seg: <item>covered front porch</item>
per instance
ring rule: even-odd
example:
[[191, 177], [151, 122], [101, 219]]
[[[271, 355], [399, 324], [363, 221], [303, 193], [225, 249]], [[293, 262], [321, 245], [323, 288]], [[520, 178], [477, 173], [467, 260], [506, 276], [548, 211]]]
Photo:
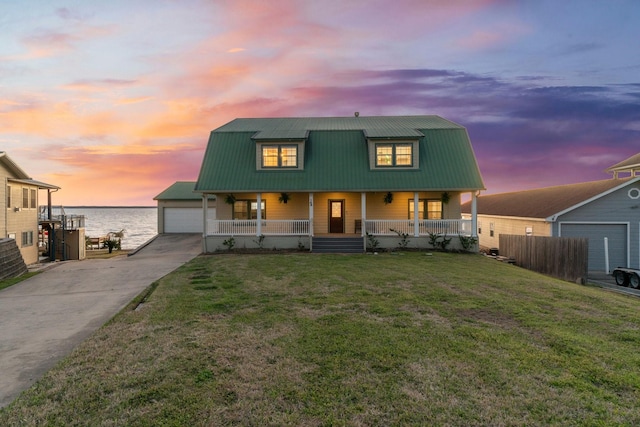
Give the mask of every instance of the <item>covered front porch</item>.
[[[460, 212], [460, 198], [462, 193], [434, 192], [318, 192], [314, 193], [238, 193], [225, 195], [217, 194], [217, 200], [226, 202], [217, 206], [217, 218], [204, 220], [204, 248], [206, 252], [228, 249], [230, 240], [238, 248], [301, 249], [313, 251], [313, 236], [336, 237], [361, 237], [362, 247], [366, 251], [367, 236], [376, 236], [382, 249], [397, 247], [398, 238], [404, 236], [409, 242], [408, 247], [428, 248], [429, 239], [434, 235], [475, 237], [475, 215], [470, 219], [462, 219]], [[207, 218], [207, 196], [203, 198], [203, 218]], [[471, 192], [471, 197], [475, 202], [475, 194]]]

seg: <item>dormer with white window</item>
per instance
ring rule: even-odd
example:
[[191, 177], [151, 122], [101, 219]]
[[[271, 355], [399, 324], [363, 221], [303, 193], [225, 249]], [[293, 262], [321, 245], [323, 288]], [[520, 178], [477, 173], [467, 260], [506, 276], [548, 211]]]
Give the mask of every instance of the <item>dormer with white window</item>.
[[279, 130], [277, 131], [259, 131], [251, 137], [256, 143], [256, 170], [268, 171], [269, 170], [304, 170], [304, 153], [305, 143], [308, 137], [308, 130], [293, 130], [287, 131]]
[[403, 170], [419, 168], [419, 139], [425, 136], [419, 131], [414, 129], [366, 129], [364, 132], [368, 146], [370, 170], [392, 170], [399, 169]]

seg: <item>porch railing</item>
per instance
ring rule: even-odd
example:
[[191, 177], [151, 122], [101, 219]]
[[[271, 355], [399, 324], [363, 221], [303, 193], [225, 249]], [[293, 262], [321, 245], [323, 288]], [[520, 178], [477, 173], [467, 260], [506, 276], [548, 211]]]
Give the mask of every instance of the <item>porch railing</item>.
[[[472, 220], [418, 220], [418, 227], [419, 235], [423, 236], [431, 234], [454, 235], [471, 235], [472, 225]], [[365, 232], [376, 235], [396, 235], [396, 231], [400, 233], [405, 233], [412, 236], [415, 232], [414, 224], [416, 222], [412, 220], [365, 220]]]
[[[419, 236], [426, 236], [430, 234], [455, 235], [471, 235], [472, 227], [472, 220], [458, 219], [460, 220], [418, 220]], [[258, 235], [257, 220], [207, 220], [207, 235]], [[262, 220], [260, 234], [267, 235], [309, 235], [309, 220]], [[365, 220], [365, 229], [368, 233], [376, 235], [396, 235], [396, 231], [414, 236], [414, 220]]]
[[[258, 235], [258, 220], [209, 220], [207, 223], [207, 235]], [[267, 235], [309, 235], [309, 220], [262, 220], [260, 234]]]

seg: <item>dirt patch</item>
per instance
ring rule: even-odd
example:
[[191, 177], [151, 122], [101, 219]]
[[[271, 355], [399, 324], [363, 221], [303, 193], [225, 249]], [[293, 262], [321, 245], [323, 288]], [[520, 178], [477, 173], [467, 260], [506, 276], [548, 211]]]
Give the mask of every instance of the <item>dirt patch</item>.
[[487, 309], [485, 308], [476, 308], [472, 309], [466, 309], [458, 311], [458, 315], [464, 319], [469, 319], [484, 323], [501, 327], [507, 329], [511, 329], [520, 328], [520, 324], [517, 319], [514, 318], [508, 314], [501, 311]]

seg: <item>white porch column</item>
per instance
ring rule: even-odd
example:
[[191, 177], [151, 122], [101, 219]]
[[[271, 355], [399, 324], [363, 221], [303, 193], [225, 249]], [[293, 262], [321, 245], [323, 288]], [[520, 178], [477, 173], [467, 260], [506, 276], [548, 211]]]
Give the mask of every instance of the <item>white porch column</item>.
[[361, 235], [364, 236], [366, 235], [366, 199], [366, 193], [362, 191], [361, 196]]
[[206, 237], [207, 233], [207, 217], [208, 199], [208, 195], [205, 193], [203, 193], [202, 196], [203, 220], [203, 237]]
[[367, 250], [367, 239], [364, 238], [365, 234], [366, 236], [366, 193], [362, 191], [361, 196], [361, 236], [363, 237], [363, 250], [366, 254]]
[[262, 233], [261, 229], [262, 221], [262, 217], [261, 202], [262, 200], [261, 193], [257, 193], [257, 219], [256, 217], [257, 223], [256, 232], [256, 236], [260, 236]]
[[471, 233], [472, 237], [477, 237], [477, 192], [472, 192], [471, 214], [472, 216], [472, 228]]
[[203, 228], [202, 239], [203, 253], [207, 253], [207, 243], [206, 243], [208, 231], [207, 228], [207, 223], [208, 211], [207, 213], [208, 205], [208, 194], [203, 192], [202, 196], [203, 210]]
[[313, 193], [309, 193], [309, 232], [310, 236], [314, 236], [314, 229], [313, 225], [314, 221], [314, 209], [313, 207], [314, 197]]
[[[418, 192], [414, 192], [414, 237], [419, 237], [419, 194]], [[425, 211], [427, 208], [427, 206], [425, 206]]]

